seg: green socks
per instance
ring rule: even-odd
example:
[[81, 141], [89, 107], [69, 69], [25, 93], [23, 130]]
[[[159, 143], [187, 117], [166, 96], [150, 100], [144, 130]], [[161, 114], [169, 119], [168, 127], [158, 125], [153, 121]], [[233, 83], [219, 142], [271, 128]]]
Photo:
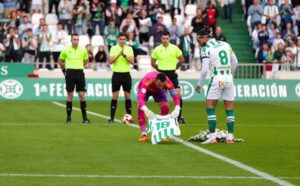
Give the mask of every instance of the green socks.
[[210, 133], [215, 133], [216, 125], [216, 118], [215, 109], [207, 108], [206, 110], [208, 117], [208, 124]]
[[235, 123], [234, 111], [232, 110], [226, 110], [227, 120], [227, 125], [228, 133], [231, 133], [232, 135], [234, 128], [234, 121]]

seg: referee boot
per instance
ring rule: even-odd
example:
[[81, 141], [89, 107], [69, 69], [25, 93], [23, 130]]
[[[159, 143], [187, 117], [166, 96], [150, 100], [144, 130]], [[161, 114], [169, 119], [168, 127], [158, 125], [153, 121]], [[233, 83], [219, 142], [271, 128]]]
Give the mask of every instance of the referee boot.
[[91, 121], [89, 119], [85, 119], [81, 122], [84, 124], [91, 124]]
[[108, 123], [111, 124], [115, 123], [114, 122], [114, 119], [108, 119]]
[[179, 124], [186, 124], [186, 122], [183, 117], [178, 117], [177, 120]]
[[71, 117], [67, 117], [66, 122], [66, 124], [71, 124]]

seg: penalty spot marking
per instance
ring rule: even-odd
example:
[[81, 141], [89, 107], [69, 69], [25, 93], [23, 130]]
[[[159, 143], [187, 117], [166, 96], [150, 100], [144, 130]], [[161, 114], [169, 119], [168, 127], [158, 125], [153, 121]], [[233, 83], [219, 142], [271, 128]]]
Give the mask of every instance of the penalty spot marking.
[[[292, 184], [286, 181], [276, 177], [272, 175], [258, 170], [254, 168], [242, 163], [229, 158], [224, 156], [205, 149], [203, 148], [186, 141], [180, 138], [173, 136], [171, 139], [193, 149], [213, 157], [228, 163], [242, 169], [252, 173], [265, 179], [273, 182], [283, 186], [292, 186]], [[109, 119], [110, 117], [104, 115], [89, 111], [86, 112], [91, 115], [92, 115], [106, 119]], [[51, 103], [64, 108], [65, 108], [65, 105], [55, 101]], [[78, 107], [73, 107], [73, 110], [81, 111]], [[139, 126], [130, 124], [132, 125], [128, 125], [135, 128], [139, 128]], [[122, 122], [119, 120], [114, 120], [116, 121], [120, 123]]]

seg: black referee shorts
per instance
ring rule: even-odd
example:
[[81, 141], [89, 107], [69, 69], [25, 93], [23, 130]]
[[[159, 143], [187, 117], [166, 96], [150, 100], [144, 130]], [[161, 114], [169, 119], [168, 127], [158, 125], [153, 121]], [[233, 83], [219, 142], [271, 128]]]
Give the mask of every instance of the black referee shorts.
[[168, 76], [168, 77], [171, 81], [173, 84], [175, 88], [180, 88], [178, 78], [177, 72], [176, 74], [175, 70], [165, 70], [167, 71], [163, 70], [159, 70], [159, 72], [161, 72]]
[[85, 77], [84, 73], [82, 69], [67, 69], [66, 74], [65, 81], [66, 79], [66, 88], [67, 92], [73, 92], [76, 85], [76, 91], [79, 92], [86, 91], [85, 86]]
[[114, 92], [119, 91], [121, 86], [122, 86], [123, 90], [130, 93], [132, 85], [132, 81], [130, 73], [128, 72], [123, 73], [119, 72], [114, 72], [112, 78], [112, 91]]

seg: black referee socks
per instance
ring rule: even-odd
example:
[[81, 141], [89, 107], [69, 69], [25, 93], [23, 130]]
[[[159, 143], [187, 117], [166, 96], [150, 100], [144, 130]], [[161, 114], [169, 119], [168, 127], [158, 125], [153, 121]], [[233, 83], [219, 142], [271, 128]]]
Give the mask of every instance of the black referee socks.
[[131, 116], [132, 106], [131, 99], [126, 99], [125, 103], [126, 109], [127, 114], [130, 114]]
[[80, 101], [81, 110], [82, 114], [83, 120], [87, 120], [86, 111], [86, 101]]
[[182, 116], [182, 110], [183, 102], [181, 97], [180, 102], [180, 111], [178, 117], [179, 118], [183, 117]]
[[66, 107], [67, 117], [70, 118], [71, 118], [72, 108], [72, 101], [66, 101]]
[[117, 108], [117, 100], [112, 99], [111, 102], [111, 119], [114, 120], [115, 113]]

